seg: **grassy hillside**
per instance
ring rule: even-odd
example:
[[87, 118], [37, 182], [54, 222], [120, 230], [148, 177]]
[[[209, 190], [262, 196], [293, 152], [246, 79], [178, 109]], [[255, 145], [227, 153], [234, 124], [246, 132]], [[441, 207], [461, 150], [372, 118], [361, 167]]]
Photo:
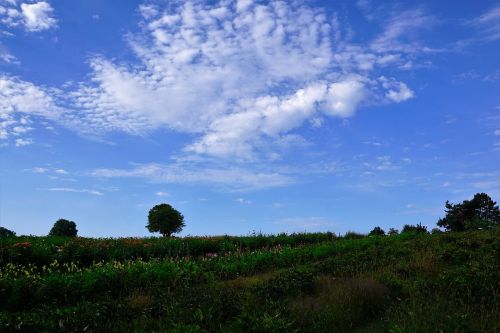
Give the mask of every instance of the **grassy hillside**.
[[338, 238], [329, 233], [267, 236], [166, 239], [99, 239], [39, 237], [19, 238], [8, 237], [0, 239], [0, 331], [18, 331], [157, 332], [500, 332], [499, 269], [500, 229], [488, 231], [436, 234], [411, 233], [382, 237], [376, 236], [353, 239]]

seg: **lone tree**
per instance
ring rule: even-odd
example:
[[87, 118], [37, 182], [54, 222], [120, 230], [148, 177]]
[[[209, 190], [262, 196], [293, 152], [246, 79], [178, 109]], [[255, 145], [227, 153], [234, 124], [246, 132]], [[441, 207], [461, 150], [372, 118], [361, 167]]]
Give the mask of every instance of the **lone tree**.
[[0, 227], [0, 237], [12, 237], [16, 235], [15, 232], [12, 231], [6, 228], [2, 227]]
[[178, 211], [168, 204], [160, 204], [155, 206], [149, 211], [148, 218], [148, 225], [145, 227], [151, 232], [158, 232], [165, 236], [170, 237], [172, 234], [180, 232], [185, 225], [183, 215]]
[[443, 227], [448, 231], [461, 231], [477, 229], [489, 229], [500, 225], [500, 211], [498, 205], [485, 193], [476, 193], [472, 200], [466, 200], [459, 204], [453, 204], [448, 201], [445, 204], [445, 210], [446, 214], [444, 218], [439, 219], [437, 223], [438, 227]]
[[55, 222], [53, 227], [52, 228], [49, 233], [49, 236], [57, 236], [72, 237], [76, 237], [77, 235], [78, 230], [76, 228], [76, 224], [75, 222], [64, 219], [60, 219]]
[[375, 228], [370, 231], [369, 236], [384, 236], [385, 234], [385, 232], [381, 227], [377, 226]]

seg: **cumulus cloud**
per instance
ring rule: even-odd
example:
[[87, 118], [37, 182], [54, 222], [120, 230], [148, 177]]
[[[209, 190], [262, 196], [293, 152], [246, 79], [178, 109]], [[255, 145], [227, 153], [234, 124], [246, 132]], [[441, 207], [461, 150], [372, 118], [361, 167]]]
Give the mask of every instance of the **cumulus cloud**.
[[396, 81], [382, 76], [379, 79], [386, 91], [385, 97], [389, 100], [393, 102], [399, 103], [405, 101], [414, 97], [414, 92], [410, 89], [408, 87], [405, 83]]
[[48, 2], [40, 2], [31, 4], [25, 3], [21, 4], [21, 8], [24, 19], [24, 23], [25, 27], [28, 31], [40, 31], [49, 29], [56, 26], [57, 22], [52, 16], [53, 9]]
[[15, 145], [20, 146], [26, 145], [32, 143], [31, 140], [20, 138], [19, 137], [32, 130], [30, 117], [38, 116], [54, 120], [61, 120], [62, 112], [62, 108], [58, 107], [53, 96], [55, 90], [46, 89], [14, 77], [0, 74], [0, 140], [6, 140], [12, 136], [18, 136]]
[[43, 1], [32, 3], [27, 2], [18, 4], [16, 1], [5, 1], [0, 3], [0, 22], [10, 27], [23, 26], [28, 32], [37, 32], [57, 27], [57, 21], [53, 16], [54, 9], [52, 7], [48, 2]]
[[[367, 45], [351, 44], [336, 14], [295, 2], [272, 1], [264, 4], [247, 1], [222, 0], [210, 3], [192, 0], [166, 6], [147, 4], [139, 6], [142, 31], [127, 38], [138, 60], [136, 63], [120, 63], [98, 55], [90, 60], [90, 81], [78, 83], [69, 88], [51, 90], [9, 77], [3, 79], [15, 90], [29, 85], [32, 90], [27, 100], [33, 100], [35, 94], [47, 111], [45, 115], [84, 134], [98, 135], [112, 131], [140, 134], [160, 128], [191, 134], [196, 138], [184, 148], [186, 152], [220, 157], [255, 158], [258, 153], [256, 148], [283, 141], [295, 130], [309, 122], [330, 117], [352, 117], [364, 104], [401, 102], [413, 97], [413, 92], [406, 84], [393, 78], [377, 79], [386, 66], [405, 61], [405, 53], [416, 51], [404, 46], [406, 33], [425, 26], [431, 20], [420, 11], [406, 12], [388, 22], [380, 36]], [[47, 26], [40, 22], [57, 22], [49, 20], [52, 9], [45, 1], [22, 7], [22, 14], [31, 13], [30, 29], [35, 30]], [[23, 111], [22, 102], [9, 98], [8, 107], [15, 111], [8, 111], [9, 121], [15, 121], [14, 113]], [[38, 115], [38, 109], [23, 107]]]

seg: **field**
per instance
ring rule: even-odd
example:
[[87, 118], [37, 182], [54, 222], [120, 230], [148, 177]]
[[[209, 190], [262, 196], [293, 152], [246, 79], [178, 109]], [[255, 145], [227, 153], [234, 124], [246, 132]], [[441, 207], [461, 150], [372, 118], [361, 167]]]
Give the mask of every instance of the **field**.
[[365, 236], [353, 234], [342, 237], [329, 233], [236, 237], [147, 238], [103, 239], [47, 237], [5, 237], [0, 239], [0, 331], [51, 332], [63, 331], [96, 332], [384, 332], [500, 332], [499, 268], [500, 230], [437, 234], [410, 233], [388, 236]]

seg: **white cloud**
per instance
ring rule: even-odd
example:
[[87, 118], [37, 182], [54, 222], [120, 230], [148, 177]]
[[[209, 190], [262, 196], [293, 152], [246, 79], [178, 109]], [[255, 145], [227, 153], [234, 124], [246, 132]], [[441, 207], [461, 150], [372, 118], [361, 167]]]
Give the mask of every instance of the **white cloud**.
[[62, 169], [55, 169], [54, 172], [58, 174], [68, 174], [68, 172], [66, 170]]
[[251, 204], [252, 202], [252, 201], [242, 198], [237, 198], [235, 201], [241, 204]]
[[186, 165], [176, 164], [164, 165], [152, 163], [148, 164], [138, 165], [130, 169], [98, 169], [91, 172], [92, 176], [104, 178], [141, 178], [152, 182], [163, 183], [198, 184], [210, 184], [228, 188], [234, 190], [250, 190], [283, 186], [291, 184], [294, 179], [284, 174], [268, 171], [252, 171], [240, 168], [225, 168], [221, 167]]
[[156, 195], [162, 197], [169, 196], [171, 195], [167, 192], [162, 191], [158, 191], [157, 193], [156, 191]]
[[380, 53], [393, 52], [416, 53], [426, 49], [414, 38], [418, 31], [432, 27], [436, 21], [432, 16], [427, 15], [420, 9], [415, 9], [413, 10], [409, 10], [395, 14], [385, 23], [385, 27], [383, 33], [371, 43], [371, 49]]
[[[363, 163], [364, 166], [371, 170], [378, 171], [388, 171], [397, 169], [400, 167], [393, 163], [391, 157], [389, 156], [380, 156], [376, 157], [375, 161], [367, 162]], [[369, 171], [368, 175], [374, 174], [373, 173]]]
[[491, 41], [495, 40], [500, 39], [500, 6], [496, 6], [487, 12], [473, 20], [471, 23], [480, 29], [482, 34], [486, 40], [490, 40]]
[[18, 62], [16, 57], [12, 55], [6, 47], [0, 42], [0, 62], [2, 62], [2, 61], [9, 64], [17, 64]]
[[24, 139], [22, 138], [17, 138], [19, 139], [15, 139], [15, 146], [17, 147], [21, 147], [33, 144], [33, 140], [29, 138]]
[[53, 9], [49, 3], [42, 1], [43, 2], [31, 3], [23, 3], [20, 5], [22, 13], [26, 30], [34, 32], [39, 31], [46, 30], [55, 27], [57, 23], [56, 19], [52, 17]]
[[388, 79], [382, 76], [379, 79], [380, 82], [382, 82], [382, 86], [387, 90], [385, 95], [387, 99], [393, 102], [399, 103], [405, 101], [414, 97], [414, 93], [406, 84], [402, 82], [398, 82], [393, 79]]
[[159, 14], [158, 10], [156, 7], [156, 6], [150, 4], [148, 5], [144, 5], [144, 4], [139, 6], [139, 11], [141, 14], [145, 19], [149, 19]]
[[96, 190], [86, 189], [78, 189], [61, 187], [57, 187], [55, 188], [50, 188], [46, 189], [49, 191], [62, 192], [84, 193], [85, 193], [97, 196], [101, 196], [105, 195], [101, 192]]
[[35, 2], [28, 2], [18, 3], [15, 1], [5, 1], [0, 3], [0, 22], [8, 27], [24, 27], [25, 30], [31, 32], [37, 32], [57, 27], [57, 21], [53, 16], [53, 9], [49, 3], [45, 1]]
[[[91, 80], [58, 89], [39, 87], [12, 77], [0, 77], [11, 88], [7, 96], [0, 88], [4, 102], [0, 101], [0, 109], [8, 109], [6, 126], [0, 127], [0, 137], [8, 137], [16, 123], [16, 113], [41, 115], [85, 134], [94, 136], [113, 131], [140, 134], [159, 128], [193, 134], [195, 139], [185, 147], [185, 152], [243, 159], [257, 158], [262, 147], [276, 146], [305, 123], [326, 117], [351, 117], [364, 104], [381, 102], [401, 102], [413, 97], [413, 91], [404, 83], [388, 77], [385, 82], [375, 79], [386, 66], [406, 62], [405, 53], [415, 53], [408, 47], [403, 47], [407, 34], [423, 27], [432, 20], [420, 11], [406, 12], [394, 17], [385, 27], [381, 36], [366, 45], [349, 43], [335, 14], [295, 2], [290, 3], [276, 1], [265, 4], [243, 1], [224, 0], [208, 4], [201, 1], [186, 1], [165, 6], [145, 4], [140, 6], [142, 32], [128, 37], [129, 42], [138, 59], [139, 63], [120, 63], [98, 56], [90, 60]], [[46, 1], [21, 6], [31, 30], [40, 30], [57, 24], [51, 16], [52, 8]], [[22, 93], [24, 88], [30, 88], [32, 92]]]
[[42, 87], [38, 87], [31, 83], [9, 76], [0, 74], [0, 139], [6, 140], [12, 136], [17, 136], [15, 146], [22, 146], [31, 143], [31, 139], [23, 139], [21, 136], [34, 129], [30, 126], [28, 126], [31, 122], [29, 116], [39, 116], [53, 120], [57, 119], [61, 120], [62, 109], [56, 106], [54, 99], [51, 95], [55, 91], [46, 89]]

